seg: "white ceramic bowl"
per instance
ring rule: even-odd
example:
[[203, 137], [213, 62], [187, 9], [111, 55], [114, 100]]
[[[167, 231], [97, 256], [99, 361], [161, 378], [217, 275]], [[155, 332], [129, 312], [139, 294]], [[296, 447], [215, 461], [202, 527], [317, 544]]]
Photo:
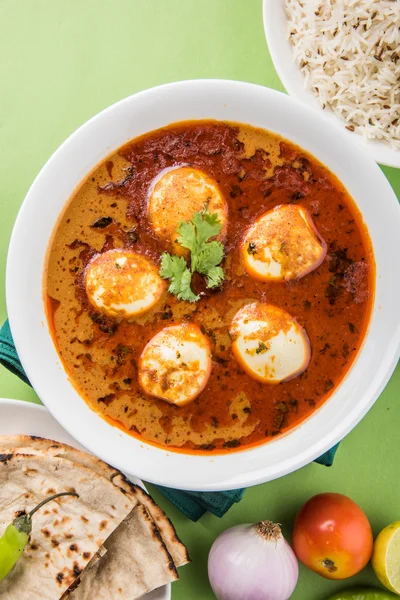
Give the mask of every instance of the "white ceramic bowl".
[[323, 110], [312, 92], [304, 88], [304, 77], [294, 59], [293, 51], [287, 33], [287, 20], [284, 8], [284, 0], [263, 0], [263, 12], [264, 28], [268, 46], [275, 68], [285, 88], [290, 95], [317, 111], [341, 129], [349, 139], [364, 147], [379, 164], [400, 168], [400, 151], [392, 150], [387, 143], [379, 141], [365, 140], [360, 134], [346, 130], [344, 122], [334, 115], [332, 111], [328, 109]]
[[[216, 490], [240, 488], [273, 479], [295, 470], [316, 458], [346, 435], [370, 408], [386, 384], [399, 358], [400, 320], [398, 306], [400, 291], [399, 253], [400, 211], [395, 195], [380, 169], [367, 153], [351, 142], [348, 136], [315, 112], [286, 95], [263, 87], [241, 82], [213, 80], [198, 80], [170, 84], [145, 91], [118, 102], [83, 125], [57, 150], [40, 172], [28, 193], [17, 218], [9, 249], [6, 280], [8, 313], [17, 350], [29, 378], [42, 401], [64, 428], [89, 450], [123, 471], [162, 485], [192, 490]], [[43, 270], [49, 240], [60, 212], [82, 178], [108, 154], [136, 136], [176, 121], [209, 118], [247, 123], [277, 132], [310, 152], [331, 169], [345, 185], [361, 210], [373, 241], [377, 270], [376, 296], [369, 331], [359, 356], [348, 375], [329, 400], [306, 421], [285, 436], [253, 449], [221, 456], [201, 456], [176, 453], [148, 445], [111, 426], [88, 407], [68, 380], [58, 356], [47, 326], [42, 292]]]

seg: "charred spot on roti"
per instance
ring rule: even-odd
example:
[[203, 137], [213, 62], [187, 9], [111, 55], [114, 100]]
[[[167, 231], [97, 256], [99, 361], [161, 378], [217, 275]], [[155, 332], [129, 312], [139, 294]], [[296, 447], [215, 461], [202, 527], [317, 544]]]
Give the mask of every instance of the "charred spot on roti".
[[100, 522], [99, 526], [99, 530], [101, 531], [107, 528], [108, 522], [107, 520], [104, 520]]
[[173, 561], [172, 562], [172, 558], [171, 560], [168, 564], [168, 568], [175, 574], [177, 574], [177, 570], [175, 565]]
[[176, 566], [166, 546], [158, 528], [156, 524], [151, 517], [147, 510], [145, 510], [145, 518], [150, 524], [151, 532], [154, 539], [159, 543], [160, 543], [167, 554], [169, 559], [168, 563], [168, 567], [171, 572], [173, 572], [178, 578], [178, 574]]
[[72, 544], [69, 546], [69, 550], [72, 552], [78, 552], [78, 546], [76, 544]]
[[0, 454], [0, 462], [4, 463], [6, 464], [13, 456], [13, 454]]
[[41, 528], [41, 531], [46, 538], [47, 538], [51, 537], [51, 533], [47, 528], [43, 528], [42, 530]]
[[71, 517], [64, 515], [63, 515], [61, 519], [61, 522], [63, 525], [71, 521]]
[[76, 578], [77, 577], [82, 573], [83, 569], [79, 564], [78, 562], [75, 562], [73, 568], [73, 574]]
[[89, 552], [84, 552], [83, 554], [83, 558], [86, 560], [90, 559], [91, 555], [91, 553]]
[[52, 546], [55, 548], [59, 546], [60, 544], [59, 540], [55, 538], [54, 537], [51, 541]]
[[81, 580], [81, 578], [74, 579], [76, 580], [72, 582], [68, 589], [65, 593], [61, 598], [60, 600], [65, 600], [68, 598], [69, 598], [73, 591], [77, 589], [80, 584]]
[[64, 574], [61, 572], [59, 572], [56, 577], [57, 582], [60, 584], [62, 583], [60, 582], [62, 582], [64, 578]]

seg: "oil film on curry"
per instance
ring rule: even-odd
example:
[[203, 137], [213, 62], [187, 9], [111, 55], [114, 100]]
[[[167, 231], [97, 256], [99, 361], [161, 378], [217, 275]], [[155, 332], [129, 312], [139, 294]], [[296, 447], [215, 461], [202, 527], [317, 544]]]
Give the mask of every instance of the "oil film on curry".
[[374, 262], [370, 239], [359, 212], [347, 191], [330, 171], [305, 151], [270, 132], [239, 124], [211, 121], [180, 122], [131, 141], [95, 168], [71, 198], [55, 230], [49, 250], [45, 287], [48, 318], [53, 338], [68, 375], [84, 400], [101, 416], [132, 435], [175, 451], [203, 453], [225, 452], [267, 442], [303, 421], [328, 398], [350, 369], [365, 336], [373, 300]]

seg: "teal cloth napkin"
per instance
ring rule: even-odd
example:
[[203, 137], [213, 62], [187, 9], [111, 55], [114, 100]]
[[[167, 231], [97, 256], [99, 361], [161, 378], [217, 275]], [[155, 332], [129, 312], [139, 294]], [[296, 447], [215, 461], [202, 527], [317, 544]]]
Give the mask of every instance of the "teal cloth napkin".
[[[193, 521], [197, 521], [204, 513], [208, 511], [221, 518], [231, 507], [235, 503], [239, 502], [242, 498], [245, 490], [243, 489], [217, 492], [191, 492], [167, 488], [161, 486], [157, 486], [161, 493], [170, 501], [177, 506], [178, 509]], [[19, 360], [11, 333], [8, 321], [6, 321], [0, 331], [0, 363], [30, 386], [30, 383]], [[339, 444], [338, 444], [314, 461], [320, 464], [330, 467], [333, 463], [334, 457]]]

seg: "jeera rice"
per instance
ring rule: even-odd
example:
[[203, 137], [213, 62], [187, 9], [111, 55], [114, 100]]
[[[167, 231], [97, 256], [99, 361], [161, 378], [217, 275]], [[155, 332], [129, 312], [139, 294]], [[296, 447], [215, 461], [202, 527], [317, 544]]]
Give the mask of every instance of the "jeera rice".
[[400, 150], [400, 0], [285, 0], [285, 7], [288, 19], [288, 34], [293, 45], [295, 59], [305, 77], [305, 86], [315, 94], [323, 108], [330, 107], [336, 115], [345, 121], [345, 126], [351, 131], [357, 131], [368, 139], [385, 140], [393, 149]]

